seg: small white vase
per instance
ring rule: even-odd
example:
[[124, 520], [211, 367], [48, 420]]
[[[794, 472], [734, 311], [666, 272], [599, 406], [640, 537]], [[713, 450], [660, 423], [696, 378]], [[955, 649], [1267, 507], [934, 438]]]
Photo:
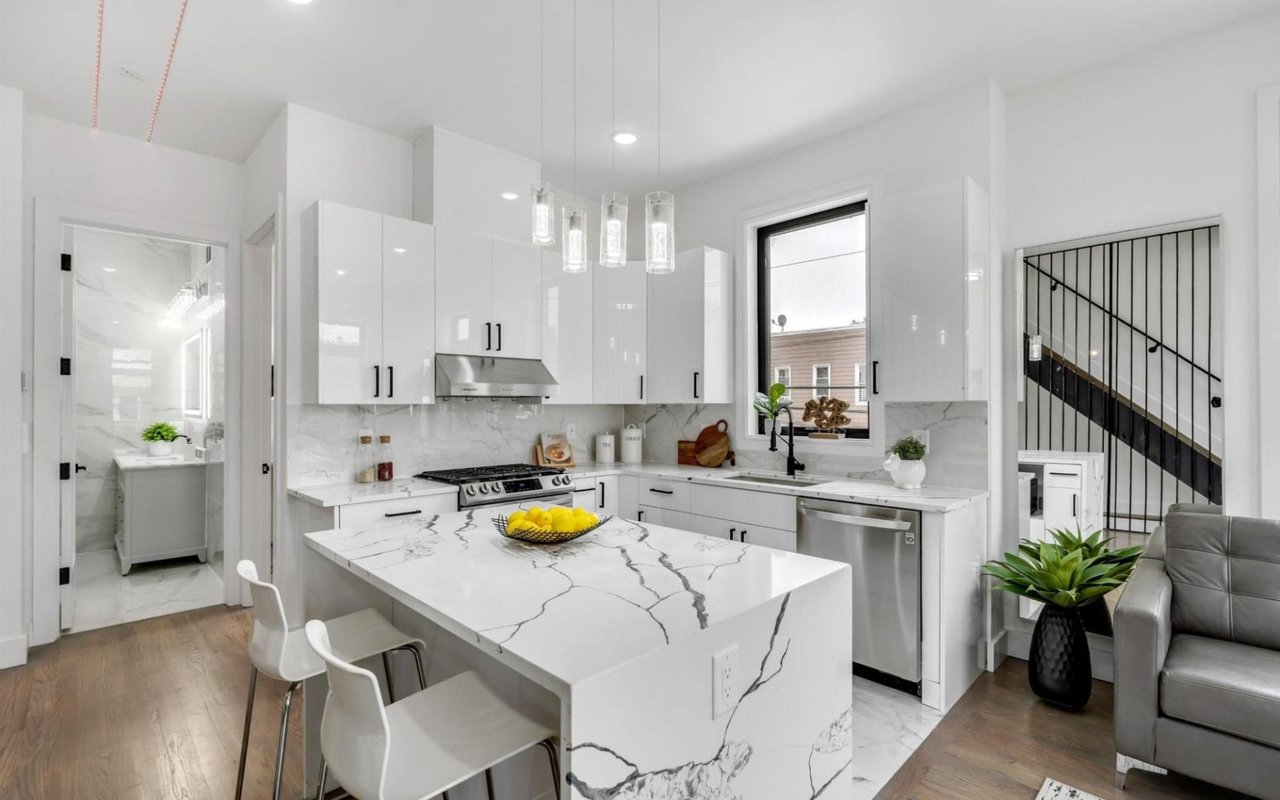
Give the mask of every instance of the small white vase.
[[926, 474], [926, 468], [924, 460], [902, 460], [895, 454], [891, 454], [888, 460], [884, 462], [883, 467], [890, 475], [896, 488], [907, 489], [920, 489]]
[[150, 456], [167, 456], [172, 454], [173, 450], [173, 443], [170, 441], [154, 441], [148, 443], [148, 452]]

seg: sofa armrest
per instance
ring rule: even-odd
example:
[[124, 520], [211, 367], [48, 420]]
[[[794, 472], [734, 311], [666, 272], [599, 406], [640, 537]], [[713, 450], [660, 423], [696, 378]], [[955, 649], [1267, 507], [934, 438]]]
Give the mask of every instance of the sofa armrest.
[[1117, 752], [1146, 761], [1155, 761], [1155, 725], [1159, 712], [1159, 692], [1160, 678], [1172, 635], [1171, 607], [1172, 585], [1164, 569], [1164, 561], [1155, 559], [1140, 559], [1124, 589], [1114, 614], [1114, 653], [1115, 733]]

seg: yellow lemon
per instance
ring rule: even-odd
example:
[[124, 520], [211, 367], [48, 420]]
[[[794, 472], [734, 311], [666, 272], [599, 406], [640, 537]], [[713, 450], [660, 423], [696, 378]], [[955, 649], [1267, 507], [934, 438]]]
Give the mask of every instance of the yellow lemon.
[[550, 513], [553, 518], [559, 518], [571, 515], [573, 513], [571, 509], [563, 506], [557, 506], [550, 509]]
[[524, 512], [527, 516], [531, 517], [535, 517], [543, 511], [540, 506], [535, 505], [529, 508]]
[[564, 533], [574, 532], [579, 529], [575, 525], [571, 515], [562, 515], [551, 522], [551, 530], [555, 532]]
[[525, 520], [528, 516], [527, 512], [522, 510], [518, 510], [509, 515], [508, 522], [514, 524]]

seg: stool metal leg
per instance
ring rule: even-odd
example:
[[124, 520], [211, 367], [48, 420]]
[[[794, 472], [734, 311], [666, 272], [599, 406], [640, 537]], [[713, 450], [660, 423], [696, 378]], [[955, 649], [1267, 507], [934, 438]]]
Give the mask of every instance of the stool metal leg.
[[321, 764], [315, 800], [324, 800], [325, 790], [325, 786], [327, 779], [327, 762], [322, 755]]
[[240, 800], [242, 796], [244, 777], [246, 766], [247, 755], [258, 672], [257, 668], [251, 666], [251, 676], [246, 706], [245, 717], [238, 768], [236, 791], [236, 800]]
[[555, 796], [557, 800], [561, 799], [560, 774], [558, 759], [558, 748], [553, 740], [549, 739], [538, 743], [547, 753], [554, 786]]
[[418, 676], [420, 689], [427, 689], [427, 682], [423, 664], [422, 656], [417, 646], [412, 645], [406, 645], [396, 648], [398, 650], [406, 650], [411, 654], [414, 660]]
[[485, 775], [485, 781], [487, 792], [488, 800], [495, 800], [493, 780], [491, 769], [486, 769], [484, 773]]
[[279, 800], [288, 728], [288, 723], [292, 699], [295, 691], [301, 684], [301, 682], [292, 682], [284, 696], [277, 754], [277, 760], [274, 781], [272, 800]]
[[388, 652], [382, 652], [381, 657], [387, 682], [388, 700], [389, 704], [396, 701], [393, 683], [391, 664]]

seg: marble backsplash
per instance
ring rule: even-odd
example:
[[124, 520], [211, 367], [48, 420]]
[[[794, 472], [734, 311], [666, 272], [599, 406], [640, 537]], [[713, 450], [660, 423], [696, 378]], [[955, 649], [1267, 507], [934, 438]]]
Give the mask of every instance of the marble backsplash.
[[591, 461], [595, 434], [604, 431], [616, 432], [623, 426], [624, 411], [622, 406], [541, 405], [481, 399], [440, 401], [433, 405], [383, 406], [298, 405], [289, 408], [289, 487], [303, 487], [353, 481], [359, 431], [391, 435], [397, 476], [407, 476], [423, 470], [462, 467], [509, 462], [533, 462], [533, 447], [542, 432], [565, 431], [568, 424], [576, 425], [576, 436], [571, 439], [577, 461]]
[[[886, 441], [890, 443], [915, 430], [929, 430], [929, 451], [925, 459], [928, 471], [925, 484], [929, 486], [980, 489], [988, 489], [988, 405], [984, 402], [940, 402], [936, 403], [890, 403], [885, 406]], [[731, 420], [730, 436], [736, 437], [734, 407], [730, 405], [638, 405], [625, 407], [625, 423], [643, 425], [645, 431], [643, 451], [645, 461], [670, 462], [675, 461], [678, 439], [695, 439], [701, 429], [721, 419]], [[805, 463], [807, 473], [877, 480], [891, 480], [882, 467], [885, 456], [852, 456], [805, 453], [799, 458]], [[736, 463], [741, 468], [779, 470], [785, 468], [785, 449], [775, 453], [736, 447]]]

